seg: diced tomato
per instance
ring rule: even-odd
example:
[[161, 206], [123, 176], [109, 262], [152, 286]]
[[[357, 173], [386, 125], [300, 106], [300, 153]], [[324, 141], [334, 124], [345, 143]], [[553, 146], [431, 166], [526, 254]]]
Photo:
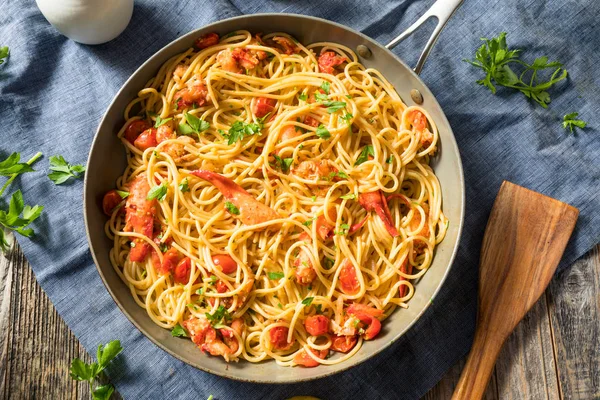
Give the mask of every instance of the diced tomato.
[[[295, 363], [302, 366], [311, 368], [320, 365], [320, 363], [316, 361], [311, 357], [307, 354], [305, 350], [300, 351], [294, 358]], [[311, 353], [317, 356], [318, 358], [323, 359], [328, 355], [328, 350], [316, 350], [310, 349]]]
[[105, 194], [103, 198], [102, 205], [103, 211], [106, 215], [111, 216], [114, 210], [123, 200], [116, 190], [111, 190]]
[[360, 286], [360, 284], [357, 278], [356, 271], [353, 265], [347, 258], [343, 260], [339, 279], [341, 288], [344, 293], [352, 295], [358, 293]]
[[333, 74], [335, 71], [335, 67], [340, 65], [347, 61], [347, 59], [331, 51], [328, 51], [321, 54], [318, 59], [318, 63], [320, 72], [324, 73]]
[[252, 108], [253, 114], [258, 118], [263, 118], [268, 114], [273, 112], [277, 103], [275, 99], [260, 97], [255, 102]]
[[194, 46], [200, 50], [215, 45], [219, 42], [219, 36], [217, 33], [211, 32], [213, 33], [208, 33], [204, 35], [199, 38], [194, 42]]
[[139, 149], [143, 151], [151, 147], [155, 147], [157, 145], [156, 134], [156, 128], [150, 128], [141, 133], [134, 142], [134, 146]]
[[221, 271], [226, 274], [230, 274], [236, 271], [238, 267], [236, 262], [231, 256], [224, 254], [220, 254], [218, 255], [214, 255], [212, 258], [213, 263], [221, 268]]
[[167, 140], [176, 138], [176, 135], [172, 128], [168, 125], [162, 125], [156, 129], [156, 143], [160, 143]]
[[364, 332], [363, 336], [365, 340], [370, 340], [377, 336], [381, 329], [381, 322], [376, 318], [368, 314], [364, 313], [358, 313], [354, 316], [359, 319], [363, 324], [368, 325]]
[[141, 133], [150, 128], [151, 128], [151, 124], [144, 120], [136, 120], [129, 124], [124, 134], [124, 138], [132, 144], [134, 144], [135, 141]]
[[162, 274], [167, 274], [174, 271], [181, 258], [179, 252], [174, 248], [170, 248], [163, 254], [163, 259], [159, 273]]
[[216, 283], [216, 289], [218, 293], [224, 293], [228, 291], [228, 287], [227, 286], [222, 280], [218, 280]]
[[377, 318], [383, 315], [383, 310], [378, 309], [374, 307], [358, 303], [354, 303], [348, 307], [346, 311], [347, 315], [356, 315], [360, 313], [366, 314], [371, 316]]
[[287, 338], [289, 330], [287, 327], [279, 326], [278, 327], [272, 328], [269, 332], [269, 339], [274, 348], [280, 350], [288, 350], [293, 346], [294, 342], [288, 343]]
[[315, 336], [323, 335], [328, 332], [329, 324], [329, 318], [323, 315], [316, 315], [308, 317], [305, 321], [305, 327], [307, 331], [310, 335]]
[[190, 278], [191, 264], [191, 260], [189, 257], [185, 257], [178, 262], [173, 273], [174, 280], [176, 283], [187, 284]]
[[330, 348], [332, 350], [340, 352], [345, 353], [349, 352], [356, 344], [358, 340], [356, 336], [343, 336], [335, 335], [332, 339], [332, 344]]

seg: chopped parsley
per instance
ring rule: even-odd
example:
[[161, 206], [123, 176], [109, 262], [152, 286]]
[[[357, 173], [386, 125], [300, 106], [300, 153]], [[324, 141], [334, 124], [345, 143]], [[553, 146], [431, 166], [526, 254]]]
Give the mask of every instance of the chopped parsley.
[[314, 299], [314, 297], [308, 297], [303, 300], [302, 299], [302, 304], [306, 306], [310, 306]]
[[341, 178], [342, 179], [348, 179], [349, 177], [346, 173], [342, 171], [337, 171], [339, 172], [331, 172], [327, 177], [328, 180], [331, 180], [337, 177]]
[[262, 125], [255, 123], [246, 123], [242, 121], [236, 121], [231, 127], [228, 132], [228, 133], [223, 135], [228, 141], [228, 145], [233, 145], [238, 141], [242, 141], [245, 137], [255, 135], [261, 133]]
[[326, 81], [324, 81], [320, 87], [326, 94], [329, 94], [330, 92], [330, 83]]
[[345, 223], [340, 225], [341, 230], [337, 232], [334, 232], [338, 235], [345, 235], [347, 234], [350, 227], [348, 224]]
[[293, 162], [293, 158], [286, 158], [282, 159], [279, 155], [274, 155], [275, 161], [276, 161], [276, 165], [280, 168], [282, 172], [286, 173], [289, 172], [290, 167]]
[[125, 191], [116, 190], [116, 193], [123, 199], [127, 198], [130, 194], [129, 192]]
[[310, 227], [315, 218], [311, 218], [304, 222], [303, 223], [304, 226]]
[[2, 46], [4, 47], [0, 47], [0, 65], [4, 63], [9, 55], [9, 48], [6, 46]]
[[156, 121], [154, 127], [157, 128], [165, 124], [174, 118], [169, 118], [163, 119], [159, 116], [156, 116]]
[[320, 138], [324, 140], [326, 140], [330, 138], [331, 136], [330, 132], [327, 129], [323, 124], [320, 124], [316, 131], [316, 135]]
[[316, 197], [314, 194], [312, 197], [311, 195], [311, 200], [314, 202], [316, 202]]
[[363, 148], [356, 161], [353, 166], [357, 166], [369, 160], [369, 156], [375, 157], [374, 156], [374, 150], [372, 145], [368, 145]]
[[188, 337], [187, 331], [178, 323], [173, 329], [172, 328], [171, 335], [174, 337]]
[[298, 96], [300, 100], [304, 101], [305, 102], [306, 102], [308, 98], [306, 94], [304, 93], [303, 93]]
[[225, 206], [229, 213], [233, 215], [240, 215], [240, 212], [238, 208], [232, 203], [227, 201], [225, 204]]
[[278, 280], [284, 278], [285, 276], [283, 272], [268, 272], [267, 274], [269, 279], [272, 280]]
[[387, 158], [386, 163], [391, 164], [394, 160], [394, 155], [390, 155], [388, 159]]
[[315, 309], [316, 314], [322, 314], [322, 305], [320, 304], [314, 305]]
[[147, 200], [159, 199], [157, 200], [162, 201], [166, 198], [166, 196], [168, 191], [168, 187], [167, 182], [163, 182], [161, 185], [153, 187], [149, 192], [147, 196]]
[[187, 176], [186, 178], [182, 180], [178, 187], [180, 191], [180, 192], [184, 193], [189, 191], [189, 182]]
[[350, 193], [342, 196], [340, 196], [341, 199], [350, 200], [356, 199], [356, 195], [354, 193]]
[[231, 315], [223, 305], [220, 305], [217, 309], [213, 314], [205, 313], [206, 318], [207, 318], [213, 327], [217, 329], [225, 327], [227, 322], [231, 320]]
[[331, 269], [334, 265], [334, 260], [331, 259], [327, 257], [325, 257], [323, 261], [323, 267], [327, 270]]
[[582, 129], [586, 127], [587, 123], [585, 121], [577, 119], [577, 118], [579, 114], [578, 112], [575, 112], [568, 114], [563, 117], [563, 128], [565, 129], [569, 129], [570, 133], [574, 133], [574, 128], [577, 127]]
[[341, 109], [345, 108], [346, 104], [345, 102], [337, 101], [325, 101], [321, 103], [326, 107], [327, 107], [327, 112], [331, 114]]

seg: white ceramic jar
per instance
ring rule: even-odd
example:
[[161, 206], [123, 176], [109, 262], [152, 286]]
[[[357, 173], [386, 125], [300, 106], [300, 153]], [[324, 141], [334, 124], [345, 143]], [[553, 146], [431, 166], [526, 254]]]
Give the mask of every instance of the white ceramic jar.
[[38, 7], [47, 20], [61, 33], [74, 41], [85, 44], [99, 44], [107, 42], [118, 36], [127, 26], [131, 18], [133, 10], [133, 0], [36, 0]]

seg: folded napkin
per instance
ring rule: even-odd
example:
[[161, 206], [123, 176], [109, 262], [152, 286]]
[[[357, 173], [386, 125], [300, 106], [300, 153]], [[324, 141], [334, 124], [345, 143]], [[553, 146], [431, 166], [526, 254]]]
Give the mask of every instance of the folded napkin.
[[[600, 78], [595, 68], [600, 64], [600, 40], [596, 30], [600, 3], [594, 0], [467, 0], [446, 26], [423, 71], [422, 78], [436, 96], [454, 129], [464, 164], [466, 184], [466, 218], [460, 250], [447, 281], [431, 307], [408, 333], [382, 354], [346, 372], [319, 381], [292, 385], [259, 385], [226, 380], [189, 367], [153, 345], [121, 313], [105, 289], [94, 266], [86, 240], [82, 215], [82, 181], [56, 187], [42, 172], [21, 175], [8, 192], [21, 188], [27, 203], [45, 205], [44, 215], [35, 224], [35, 239], [18, 239], [36, 274], [37, 279], [73, 332], [93, 355], [97, 344], [120, 338], [125, 351], [110, 368], [109, 377], [126, 399], [202, 399], [213, 393], [216, 399], [281, 399], [295, 395], [311, 395], [327, 399], [415, 399], [426, 393], [470, 347], [475, 321], [479, 248], [489, 211], [502, 180], [506, 179], [579, 207], [581, 215], [560, 267], [568, 266], [600, 240], [600, 133], [598, 129], [600, 109]], [[102, 46], [84, 46], [66, 39], [47, 23], [32, 0], [5, 0], [0, 17], [0, 45], [11, 46], [10, 60], [0, 67], [0, 159], [17, 150], [27, 159], [39, 150], [46, 156], [34, 166], [40, 171], [47, 170], [49, 155], [62, 154], [70, 163], [85, 163], [94, 132], [111, 99], [134, 70], [164, 45], [191, 30], [220, 19], [257, 12], [283, 12], [313, 15], [342, 23], [387, 44], [429, 7], [432, 1], [307, 1], [213, 0], [154, 2], [147, 0], [136, 1], [132, 22], [120, 37]], [[542, 55], [564, 62], [570, 77], [550, 90], [553, 100], [549, 109], [542, 109], [519, 93], [500, 88], [496, 96], [474, 82], [483, 74], [460, 60], [473, 57], [481, 36], [492, 37], [507, 30], [509, 46], [524, 49], [523, 59], [530, 61]], [[414, 64], [429, 33], [422, 31], [395, 50], [409, 64]], [[571, 135], [561, 127], [562, 115], [576, 111], [590, 123], [586, 129]]]

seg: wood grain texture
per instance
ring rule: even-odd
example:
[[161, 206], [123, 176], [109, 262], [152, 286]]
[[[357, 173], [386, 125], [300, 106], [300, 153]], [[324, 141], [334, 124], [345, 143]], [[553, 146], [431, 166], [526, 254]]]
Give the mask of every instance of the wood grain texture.
[[504, 181], [499, 191], [490, 214], [483, 239], [480, 263], [477, 325], [471, 350], [452, 400], [474, 400], [482, 398], [504, 342], [529, 310], [543, 293], [552, 278], [573, 230], [579, 213], [577, 209], [567, 204], [514, 184]]
[[[517, 327], [501, 352], [484, 399], [489, 400], [519, 399], [538, 400], [558, 398], [584, 400], [600, 398], [600, 355], [598, 319], [600, 315], [600, 245], [571, 267], [553, 279], [546, 293]], [[90, 399], [87, 385], [73, 381], [68, 375], [68, 366], [72, 358], [79, 357], [90, 362], [90, 358], [57, 314], [44, 292], [39, 287], [26, 260], [16, 246], [6, 257], [0, 254], [0, 399]], [[428, 400], [443, 400], [450, 399], [466, 360], [460, 360], [423, 399]], [[552, 350], [548, 355], [546, 343], [551, 340]], [[558, 376], [557, 384], [552, 385], [550, 376]], [[42, 326], [33, 326], [34, 321], [40, 321]], [[36, 334], [40, 340], [32, 340]], [[541, 385], [545, 380], [548, 386]]]

